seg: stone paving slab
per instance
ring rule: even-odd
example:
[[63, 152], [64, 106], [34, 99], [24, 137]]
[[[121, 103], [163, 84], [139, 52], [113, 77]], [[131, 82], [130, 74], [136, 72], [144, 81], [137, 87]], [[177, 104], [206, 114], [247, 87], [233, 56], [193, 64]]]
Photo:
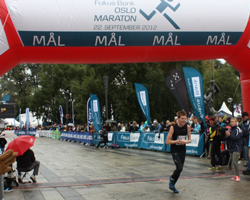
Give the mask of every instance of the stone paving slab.
[[[64, 199], [71, 200], [98, 200], [125, 200], [130, 199], [134, 200], [155, 199], [159, 200], [172, 199], [180, 199], [215, 200], [248, 199], [250, 195], [249, 185], [250, 181], [250, 176], [241, 176], [242, 181], [238, 183], [229, 180], [233, 176], [233, 172], [226, 167], [221, 171], [212, 172], [208, 171], [210, 161], [205, 158], [201, 158], [194, 156], [187, 156], [184, 169], [179, 180], [176, 185], [180, 192], [179, 194], [174, 194], [168, 188], [168, 178], [175, 168], [171, 154], [153, 151], [121, 148], [115, 149], [102, 149], [96, 150], [91, 146], [86, 146], [68, 142], [55, 140], [47, 138], [37, 138], [33, 149], [37, 158], [41, 163], [41, 168], [35, 185], [33, 183], [21, 185], [9, 193], [5, 193], [5, 200], [60, 200]], [[241, 170], [245, 169], [241, 163]]]

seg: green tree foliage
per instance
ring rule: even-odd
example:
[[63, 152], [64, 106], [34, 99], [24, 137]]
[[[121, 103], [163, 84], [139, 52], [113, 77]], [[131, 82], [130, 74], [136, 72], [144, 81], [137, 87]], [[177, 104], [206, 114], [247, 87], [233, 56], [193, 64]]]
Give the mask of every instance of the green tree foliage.
[[[227, 63], [223, 64], [216, 60], [210, 60], [208, 61], [171, 62], [167, 63], [144, 63], [122, 64], [89, 65], [43, 64], [31, 64], [19, 65], [1, 77], [1, 89], [2, 97], [9, 92], [12, 96], [13, 100], [17, 101], [17, 108], [20, 108], [24, 111], [27, 106], [39, 117], [43, 116], [45, 120], [50, 119], [56, 123], [60, 123], [59, 112], [59, 105], [62, 105], [65, 113], [66, 107], [66, 94], [62, 91], [68, 91], [72, 94], [69, 100], [69, 106], [68, 110], [71, 115], [72, 106], [72, 100], [74, 100], [75, 122], [81, 124], [86, 122], [86, 104], [90, 94], [95, 94], [99, 97], [101, 110], [103, 111], [105, 106], [105, 99], [103, 77], [106, 74], [109, 78], [108, 98], [109, 118], [112, 114], [115, 119], [121, 122], [127, 122], [131, 120], [142, 121], [146, 120], [140, 108], [135, 91], [134, 83], [141, 83], [148, 89], [151, 114], [152, 119], [164, 120], [168, 119], [172, 120], [176, 113], [180, 108], [178, 104], [165, 84], [165, 78], [169, 75], [171, 70], [174, 69], [181, 71], [183, 66], [192, 67], [200, 71], [204, 79], [204, 92], [210, 86], [210, 82], [213, 78], [221, 90], [214, 98], [214, 105], [215, 109], [219, 109], [222, 102], [227, 100], [228, 97], [233, 97], [235, 102], [240, 103], [241, 99], [240, 88], [236, 89], [239, 84], [239, 73]], [[102, 120], [106, 119], [105, 113], [102, 111]], [[16, 116], [19, 110], [17, 109]], [[72, 116], [69, 120], [72, 121]]]

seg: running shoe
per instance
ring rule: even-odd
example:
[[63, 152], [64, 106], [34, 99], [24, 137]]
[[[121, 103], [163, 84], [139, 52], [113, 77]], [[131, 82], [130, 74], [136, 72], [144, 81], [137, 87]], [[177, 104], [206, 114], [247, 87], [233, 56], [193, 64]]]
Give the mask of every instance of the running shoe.
[[215, 167], [214, 167], [207, 168], [211, 171], [215, 171], [216, 170]]
[[236, 182], [240, 182], [240, 177], [238, 176], [236, 176]]
[[230, 180], [235, 181], [237, 176], [235, 176], [230, 179]]
[[217, 168], [216, 166], [216, 170], [222, 170], [223, 169], [222, 166], [218, 166]]
[[34, 184], [35, 183], [37, 182], [35, 176], [33, 174], [30, 178]]
[[169, 178], [169, 189], [173, 191], [173, 193], [177, 193], [176, 194], [180, 192], [175, 188], [175, 181], [171, 180], [171, 175]]
[[11, 192], [12, 190], [12, 188], [7, 187], [9, 188], [4, 189], [4, 192]]

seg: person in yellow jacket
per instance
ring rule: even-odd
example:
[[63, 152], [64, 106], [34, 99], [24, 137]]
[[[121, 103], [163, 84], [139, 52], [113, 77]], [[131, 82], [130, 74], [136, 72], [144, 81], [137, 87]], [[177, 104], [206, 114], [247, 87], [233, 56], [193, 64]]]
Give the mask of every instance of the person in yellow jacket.
[[[211, 168], [210, 166], [209, 170], [213, 171], [217, 169], [217, 170], [221, 170], [222, 169], [221, 165], [222, 161], [221, 150], [221, 143], [220, 128], [215, 122], [215, 117], [211, 117], [209, 120], [210, 125], [211, 125], [210, 129], [210, 133], [211, 153]], [[216, 168], [216, 155], [219, 160], [219, 164]]]

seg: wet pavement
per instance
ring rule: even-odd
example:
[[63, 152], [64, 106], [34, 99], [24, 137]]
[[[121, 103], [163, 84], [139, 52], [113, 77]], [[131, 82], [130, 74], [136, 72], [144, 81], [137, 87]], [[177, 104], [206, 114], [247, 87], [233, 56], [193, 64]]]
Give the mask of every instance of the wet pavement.
[[[37, 183], [31, 183], [21, 184], [10, 193], [5, 193], [5, 200], [12, 200], [95, 200], [136, 200], [153, 199], [157, 200], [166, 199], [181, 199], [214, 200], [249, 199], [250, 195], [250, 176], [241, 176], [241, 182], [229, 181], [233, 174], [226, 165], [222, 171], [210, 172], [208, 169], [210, 160], [194, 156], [186, 156], [185, 166], [180, 178], [175, 187], [181, 192], [177, 195], [168, 189], [169, 177], [175, 168], [172, 158], [170, 153], [165, 153], [153, 151], [126, 148], [106, 149], [100, 148], [97, 150], [92, 146], [87, 146], [80, 144], [50, 139], [51, 138], [37, 138], [35, 144], [32, 148], [35, 153], [37, 160], [41, 161], [40, 171], [37, 179]], [[241, 170], [244, 170], [243, 161], [241, 164]]]

